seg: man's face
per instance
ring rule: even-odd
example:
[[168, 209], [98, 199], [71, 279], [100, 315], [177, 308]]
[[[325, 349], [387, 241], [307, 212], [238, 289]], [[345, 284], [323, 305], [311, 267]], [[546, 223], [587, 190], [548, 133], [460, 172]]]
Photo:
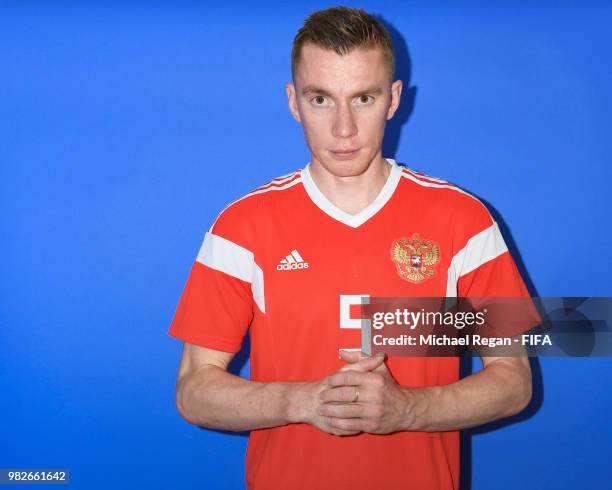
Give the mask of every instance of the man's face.
[[314, 164], [319, 163], [329, 172], [337, 176], [350, 176], [362, 174], [375, 159], [381, 157], [381, 148], [386, 121], [392, 117], [399, 103], [402, 85], [401, 81], [389, 82], [389, 70], [381, 48], [355, 49], [343, 56], [311, 44], [304, 44], [295, 75], [295, 84], [286, 84], [290, 109], [295, 119], [302, 124]]

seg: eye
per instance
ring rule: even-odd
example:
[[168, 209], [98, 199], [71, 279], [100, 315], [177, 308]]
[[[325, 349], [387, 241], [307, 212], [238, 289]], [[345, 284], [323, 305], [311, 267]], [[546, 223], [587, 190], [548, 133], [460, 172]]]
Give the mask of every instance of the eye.
[[371, 95], [363, 94], [365, 95], [360, 95], [357, 100], [360, 105], [366, 105], [371, 103], [374, 101], [374, 97], [370, 96]]
[[322, 105], [324, 104], [326, 100], [324, 96], [320, 95], [313, 97], [312, 102], [316, 105]]

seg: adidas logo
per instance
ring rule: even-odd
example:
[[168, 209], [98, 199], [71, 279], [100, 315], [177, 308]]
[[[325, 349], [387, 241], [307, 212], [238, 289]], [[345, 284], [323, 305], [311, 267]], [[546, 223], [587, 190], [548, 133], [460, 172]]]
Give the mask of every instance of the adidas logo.
[[275, 268], [280, 271], [285, 270], [292, 270], [305, 269], [309, 268], [309, 263], [304, 261], [300, 255], [297, 250], [293, 249], [291, 253], [284, 258], [280, 262]]

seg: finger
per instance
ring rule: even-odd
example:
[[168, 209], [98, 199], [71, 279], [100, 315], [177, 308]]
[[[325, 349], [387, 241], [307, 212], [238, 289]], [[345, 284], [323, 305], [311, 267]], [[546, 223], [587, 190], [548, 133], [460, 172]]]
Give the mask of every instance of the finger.
[[382, 375], [386, 377], [389, 377], [397, 382], [397, 381], [389, 369], [389, 368], [385, 362], [384, 362], [378, 366], [370, 372]]
[[343, 430], [330, 427], [330, 434], [340, 436], [351, 436], [359, 434], [361, 431], [356, 430], [352, 431], [345, 431]]
[[344, 360], [350, 363], [354, 363], [359, 361], [364, 357], [362, 353], [363, 352], [357, 351], [340, 350], [339, 353], [339, 357]]
[[330, 434], [340, 436], [350, 436], [355, 435], [360, 433], [360, 431], [356, 430], [345, 430], [334, 427], [331, 426], [329, 417], [327, 418], [325, 431]]
[[368, 358], [353, 364], [348, 364], [340, 368], [338, 372], [354, 371], [363, 373], [375, 371], [381, 367], [385, 363], [374, 358]]
[[356, 386], [362, 384], [365, 380], [368, 373], [355, 370], [348, 370], [344, 371], [339, 371], [335, 373], [327, 378], [327, 385], [330, 387], [345, 386], [349, 386], [351, 385]]
[[366, 354], [362, 351], [339, 349], [339, 357], [342, 359], [352, 363], [357, 362], [364, 359], [381, 356], [386, 359], [386, 354], [383, 352], [378, 352], [375, 356], [371, 356]]
[[327, 403], [320, 406], [318, 411], [321, 416], [340, 418], [359, 418], [364, 416], [364, 407], [360, 404], [356, 403], [354, 404], [350, 403], [340, 404], [331, 404]]
[[372, 372], [382, 373], [385, 372], [389, 373], [389, 371], [388, 367], [385, 362], [382, 362], [382, 363], [372, 370]]
[[[340, 386], [338, 387], [323, 390], [319, 395], [320, 400], [324, 403], [352, 403], [355, 399], [357, 395], [357, 386]], [[362, 400], [364, 399], [364, 395], [363, 391], [359, 393], [359, 399]]]
[[338, 430], [349, 431], [362, 431], [365, 424], [364, 419], [358, 418], [344, 418], [328, 417], [329, 425], [333, 428]]
[[356, 371], [363, 372], [372, 371], [378, 368], [382, 364], [384, 364], [384, 357], [380, 356], [376, 356], [372, 357], [364, 357], [360, 360], [354, 363], [345, 365], [338, 370], [342, 372], [347, 371]]

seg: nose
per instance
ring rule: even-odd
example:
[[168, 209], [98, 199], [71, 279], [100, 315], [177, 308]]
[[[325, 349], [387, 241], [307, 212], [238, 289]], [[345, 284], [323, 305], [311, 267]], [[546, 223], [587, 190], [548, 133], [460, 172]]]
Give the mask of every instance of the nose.
[[343, 138], [351, 137], [357, 134], [357, 127], [354, 115], [349, 103], [339, 103], [337, 106], [334, 116], [332, 131], [333, 136]]

